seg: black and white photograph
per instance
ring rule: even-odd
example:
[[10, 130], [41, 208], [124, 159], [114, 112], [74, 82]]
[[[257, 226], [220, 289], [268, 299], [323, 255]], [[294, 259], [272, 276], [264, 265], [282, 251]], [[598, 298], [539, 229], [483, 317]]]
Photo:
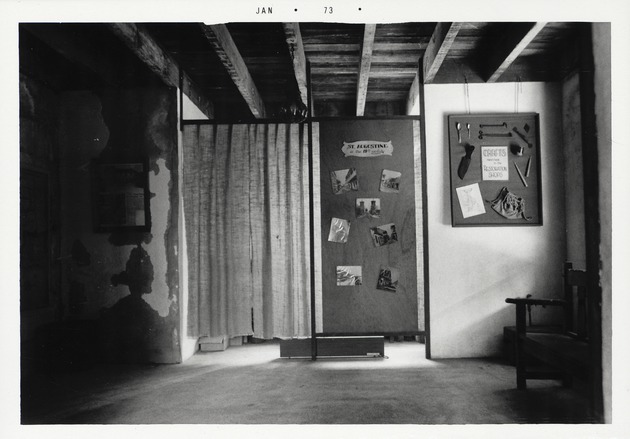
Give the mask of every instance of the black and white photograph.
[[357, 218], [380, 218], [381, 214], [381, 203], [380, 198], [357, 198], [356, 201], [355, 212]]
[[394, 243], [398, 241], [398, 234], [395, 223], [388, 223], [390, 224], [381, 225], [374, 227], [370, 228], [370, 231], [374, 245], [377, 247], [388, 245]]
[[315, 2], [92, 0], [83, 1], [0, 0], [3, 141], [2, 204], [2, 317], [3, 356], [0, 437], [239, 437], [444, 437], [523, 438], [628, 437], [630, 421], [630, 358], [625, 340], [630, 333], [628, 202], [630, 69], [630, 4], [621, 0], [517, 1], [378, 2], [374, 0]]
[[341, 218], [337, 218], [333, 217], [330, 222], [330, 230], [328, 236], [328, 241], [330, 242], [343, 243], [347, 243], [350, 231], [350, 221]]
[[362, 266], [337, 266], [336, 270], [337, 276], [337, 286], [358, 286], [362, 285]]
[[396, 171], [389, 170], [383, 169], [381, 176], [380, 191], [388, 193], [397, 193], [400, 191], [400, 187], [401, 173]]
[[345, 169], [333, 171], [331, 173], [331, 177], [332, 189], [334, 194], [341, 194], [345, 192], [352, 191], [359, 191], [359, 185], [357, 173], [355, 168], [351, 168], [349, 169]]
[[398, 285], [399, 275], [399, 271], [397, 268], [389, 267], [381, 267], [378, 278], [376, 288], [380, 290], [383, 290], [392, 292], [396, 292]]

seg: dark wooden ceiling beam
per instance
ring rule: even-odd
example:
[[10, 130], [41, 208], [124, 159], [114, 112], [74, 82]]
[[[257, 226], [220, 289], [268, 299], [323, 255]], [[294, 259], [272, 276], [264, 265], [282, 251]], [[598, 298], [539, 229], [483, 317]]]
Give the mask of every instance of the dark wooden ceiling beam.
[[529, 44], [540, 32], [546, 26], [547, 22], [535, 22], [523, 27], [513, 27], [511, 32], [505, 34], [503, 38], [497, 39], [497, 44], [488, 53], [484, 58], [488, 61], [484, 63], [488, 66], [486, 82], [490, 83], [497, 82], [503, 74], [514, 62]]
[[306, 61], [303, 42], [300, 30], [299, 23], [295, 22], [291, 23], [283, 23], [285, 37], [293, 64], [295, 77], [302, 102], [302, 103], [306, 105], [308, 100], [307, 84]]
[[372, 54], [375, 36], [376, 24], [365, 24], [359, 71], [357, 83], [357, 92], [356, 115], [359, 116], [363, 116], [366, 102], [368, 88], [369, 76], [372, 59]]
[[265, 104], [240, 53], [226, 26], [222, 24], [214, 25], [209, 25], [201, 24], [201, 29], [204, 35], [214, 49], [240, 93], [244, 99], [255, 118], [266, 118]]
[[422, 60], [423, 64], [424, 80], [424, 84], [430, 84], [437, 74], [453, 43], [458, 33], [462, 26], [462, 23], [450, 22], [441, 22], [437, 23]]
[[20, 31], [24, 30], [33, 35], [57, 53], [69, 61], [86, 69], [108, 85], [111, 86], [120, 86], [119, 81], [114, 72], [111, 64], [114, 60], [109, 53], [95, 53], [93, 46], [88, 39], [82, 38], [76, 38], [74, 34], [68, 31], [68, 29], [50, 24], [30, 23], [26, 23], [21, 25]]
[[[178, 64], [170, 55], [163, 51], [157, 43], [146, 31], [136, 24], [130, 23], [110, 23], [108, 26], [112, 33], [118, 37], [138, 58], [166, 84], [173, 87], [180, 87], [179, 79], [180, 71]], [[214, 119], [214, 106], [211, 100], [200, 91], [186, 73], [183, 74], [182, 92], [209, 118]]]
[[[433, 82], [445, 59], [453, 43], [463, 24], [456, 22], [438, 22], [435, 28], [427, 46], [421, 61], [422, 65], [422, 71], [424, 75], [424, 83], [428, 84]], [[419, 98], [419, 75], [417, 72], [406, 97], [406, 113], [410, 115]]]

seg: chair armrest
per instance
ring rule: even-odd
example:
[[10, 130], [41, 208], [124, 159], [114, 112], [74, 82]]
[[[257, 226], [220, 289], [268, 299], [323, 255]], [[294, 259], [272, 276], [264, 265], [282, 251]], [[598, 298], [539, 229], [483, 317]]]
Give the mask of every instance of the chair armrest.
[[523, 298], [506, 298], [505, 301], [506, 303], [528, 305], [556, 306], [566, 306], [566, 301], [562, 299], [545, 299]]

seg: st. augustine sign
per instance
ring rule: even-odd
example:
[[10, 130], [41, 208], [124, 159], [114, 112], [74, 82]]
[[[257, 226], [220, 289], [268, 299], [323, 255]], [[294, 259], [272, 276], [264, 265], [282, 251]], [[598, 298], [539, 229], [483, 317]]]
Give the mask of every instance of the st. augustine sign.
[[351, 156], [366, 157], [372, 157], [384, 155], [388, 155], [391, 156], [393, 152], [393, 146], [391, 141], [384, 142], [382, 141], [362, 140], [364, 141], [348, 142], [343, 142], [342, 153], [343, 151], [345, 157]]

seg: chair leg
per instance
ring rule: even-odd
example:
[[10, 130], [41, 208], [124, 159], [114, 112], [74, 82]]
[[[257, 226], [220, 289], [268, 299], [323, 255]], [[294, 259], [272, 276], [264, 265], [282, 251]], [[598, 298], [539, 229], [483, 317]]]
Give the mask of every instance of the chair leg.
[[567, 388], [571, 388], [573, 385], [573, 378], [571, 374], [568, 374], [564, 373], [562, 379], [562, 383], [563, 387]]
[[525, 308], [524, 304], [517, 304], [516, 309], [516, 326], [517, 330], [516, 339], [516, 361], [517, 383], [517, 389], [522, 390], [526, 389], [526, 361], [523, 346], [523, 338], [526, 332], [525, 312]]
[[526, 379], [527, 373], [526, 360], [526, 356], [524, 352], [522, 347], [522, 343], [520, 339], [518, 339], [517, 342], [516, 370], [517, 380], [517, 389], [522, 390], [526, 389]]
[[520, 356], [518, 360], [517, 358], [517, 366], [516, 370], [517, 374], [517, 389], [521, 390], [525, 390], [526, 388], [526, 370], [525, 366], [521, 360]]

